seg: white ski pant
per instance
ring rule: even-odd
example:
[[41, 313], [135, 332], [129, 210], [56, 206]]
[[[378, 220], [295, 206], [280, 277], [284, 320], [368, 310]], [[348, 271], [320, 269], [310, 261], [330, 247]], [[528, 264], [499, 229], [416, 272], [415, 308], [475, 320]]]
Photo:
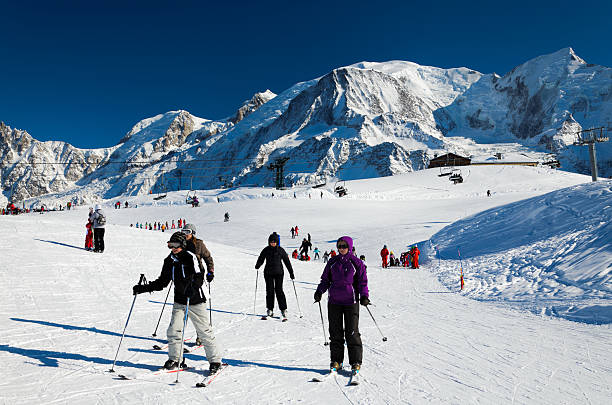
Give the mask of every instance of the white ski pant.
[[[207, 360], [211, 363], [217, 362], [220, 363], [222, 359], [216, 343], [212, 328], [209, 321], [209, 317], [205, 303], [194, 305], [189, 305], [189, 311], [188, 318], [194, 326], [197, 332], [197, 336], [200, 338], [205, 349]], [[169, 359], [179, 362], [182, 333], [186, 305], [174, 303], [170, 324], [167, 330], [168, 345], [168, 353]]]

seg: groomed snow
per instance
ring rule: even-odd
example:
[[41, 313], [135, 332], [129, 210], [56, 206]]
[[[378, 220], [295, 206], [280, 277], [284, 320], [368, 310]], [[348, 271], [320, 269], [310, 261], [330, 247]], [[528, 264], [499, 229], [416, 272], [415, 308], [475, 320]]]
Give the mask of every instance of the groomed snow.
[[[610, 308], [610, 181], [589, 184], [590, 177], [538, 168], [483, 166], [463, 171], [464, 184], [453, 185], [433, 169], [399, 176], [346, 182], [349, 198], [334, 198], [331, 183], [324, 190], [303, 188], [280, 191], [262, 188], [198, 191], [202, 206], [193, 209], [183, 203], [187, 192], [174, 192], [155, 202], [150, 195], [127, 199], [134, 208], [113, 210], [114, 200], [103, 203], [108, 219], [105, 254], [93, 254], [83, 250], [87, 206], [70, 211], [0, 217], [0, 265], [4, 272], [0, 309], [1, 402], [13, 404], [162, 403], [166, 404], [207, 403], [473, 403], [604, 404], [612, 397], [612, 334], [609, 321], [577, 322], [563, 319], [564, 311], [532, 311], [554, 281], [559, 301], [596, 303], [602, 308]], [[177, 220], [180, 216], [195, 224], [215, 259], [216, 277], [212, 285], [213, 325], [226, 361], [231, 365], [210, 388], [194, 389], [208, 365], [202, 352], [187, 355], [187, 363], [197, 369], [180, 374], [180, 383], [174, 386], [175, 375], [121, 382], [105, 371], [111, 367], [132, 300], [131, 289], [143, 272], [150, 281], [158, 276], [170, 234], [128, 227], [136, 222]], [[341, 234], [354, 237], [358, 254], [366, 254], [373, 313], [387, 339], [386, 343], [366, 311], [361, 311], [360, 326], [364, 347], [363, 380], [358, 387], [346, 387], [347, 377], [318, 384], [307, 380], [326, 369], [330, 360], [317, 307], [311, 297], [323, 268], [322, 261], [294, 262], [301, 318], [292, 285], [286, 277], [285, 287], [290, 313], [290, 322], [258, 319], [265, 309], [262, 274], [254, 314], [255, 260], [272, 230], [281, 233], [281, 245], [291, 252], [308, 232], [321, 251], [329, 250]], [[152, 369], [164, 363], [167, 353], [151, 350], [152, 344], [163, 344], [171, 306], [166, 307], [156, 339], [152, 337], [166, 291], [138, 296], [115, 369], [128, 374]], [[407, 245], [419, 242], [425, 261], [419, 270], [381, 269], [378, 253], [384, 243], [398, 255]], [[455, 246], [461, 247], [467, 290], [459, 291]], [[426, 260], [432, 245], [440, 246], [444, 260]], [[526, 274], [537, 269], [541, 281], [528, 284]], [[299, 224], [300, 237], [291, 240], [289, 229]], [[223, 223], [223, 213], [230, 212], [231, 221]], [[195, 334], [189, 325], [187, 336]]]

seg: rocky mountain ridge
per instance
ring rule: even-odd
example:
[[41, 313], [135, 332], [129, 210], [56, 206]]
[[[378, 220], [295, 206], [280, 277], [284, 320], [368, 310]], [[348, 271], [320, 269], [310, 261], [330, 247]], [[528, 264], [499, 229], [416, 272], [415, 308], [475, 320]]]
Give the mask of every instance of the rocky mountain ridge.
[[[278, 95], [268, 91], [256, 94], [228, 118], [217, 120], [198, 118], [184, 110], [172, 111], [139, 121], [113, 148], [79, 149], [63, 142], [39, 142], [23, 131], [0, 125], [0, 176], [4, 197], [19, 201], [49, 193], [97, 195], [101, 198], [189, 188], [213, 188], [232, 185], [273, 185], [274, 177], [266, 167], [278, 157], [288, 158], [285, 171], [287, 185], [316, 183], [324, 177], [350, 179], [391, 175], [425, 168], [433, 154], [449, 151], [482, 159], [490, 158], [492, 147], [508, 143], [523, 145], [527, 153], [537, 157], [550, 152], [558, 154], [566, 170], [588, 171], [586, 148], [572, 146], [577, 130], [594, 126], [608, 125], [612, 120], [612, 69], [585, 63], [570, 47], [526, 62], [505, 75], [483, 74], [467, 68], [443, 69], [403, 61], [365, 62], [335, 69], [322, 77], [297, 84]], [[600, 175], [612, 176], [612, 152], [609, 145], [598, 144]]]

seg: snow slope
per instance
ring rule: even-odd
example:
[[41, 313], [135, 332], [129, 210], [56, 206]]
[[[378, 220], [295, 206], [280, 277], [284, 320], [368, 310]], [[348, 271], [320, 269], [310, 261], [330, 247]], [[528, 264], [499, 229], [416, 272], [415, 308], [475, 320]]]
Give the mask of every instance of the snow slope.
[[432, 239], [442, 258], [457, 258], [461, 254], [464, 262], [447, 261], [437, 269], [448, 286], [457, 285], [457, 269], [463, 264], [467, 281], [466, 292], [469, 296], [483, 300], [496, 300], [533, 309], [539, 312], [555, 314], [570, 319], [595, 323], [612, 323], [612, 234], [610, 224], [612, 213], [612, 180], [575, 186], [486, 211], [456, 222], [434, 235]]
[[[467, 233], [477, 225], [485, 229], [483, 211], [496, 209], [503, 221], [534, 203], [551, 202], [553, 213], [566, 206], [584, 215], [592, 239], [598, 238], [601, 251], [600, 262], [582, 260], [586, 273], [595, 274], [595, 266], [610, 267], [609, 229], [596, 223], [596, 218], [610, 220], [609, 207], [597, 215], [596, 205], [610, 192], [610, 182], [583, 185], [589, 177], [537, 168], [473, 167], [464, 173], [467, 182], [454, 186], [435, 170], [346, 183], [350, 198], [337, 199], [328, 189], [299, 188], [283, 191], [262, 188], [198, 191], [202, 206], [194, 209], [184, 204], [185, 193], [174, 192], [158, 202], [146, 195], [128, 199], [135, 208], [112, 210], [113, 199], [104, 203], [108, 219], [105, 254], [95, 254], [83, 251], [87, 206], [70, 211], [0, 217], [0, 268], [5, 269], [0, 300], [0, 402], [13, 404], [208, 403], [426, 403], [607, 403], [612, 395], [612, 332], [609, 324], [597, 325], [538, 314], [511, 303], [511, 295], [500, 295], [497, 301], [481, 300], [470, 290], [463, 294], [445, 279], [444, 269], [456, 268], [453, 258], [425, 263], [420, 270], [381, 269], [377, 254], [384, 243], [397, 253], [408, 245], [447, 233], [449, 250], [457, 242], [465, 249], [468, 287], [489, 275], [475, 272], [473, 263], [499, 268], [486, 238], [468, 244], [445, 228], [460, 219]], [[130, 228], [128, 224], [144, 221], [169, 221], [181, 217], [195, 224], [214, 257], [217, 276], [212, 284], [213, 324], [226, 361], [231, 365], [209, 389], [194, 389], [208, 365], [202, 353], [187, 354], [187, 362], [196, 370], [180, 374], [180, 384], [173, 385], [174, 375], [122, 382], [105, 372], [111, 367], [132, 300], [131, 287], [142, 273], [153, 280], [160, 271], [169, 234]], [[289, 237], [289, 228], [299, 224], [302, 238], [308, 232], [321, 251], [329, 250], [341, 234], [354, 236], [358, 254], [366, 254], [372, 303], [371, 310], [388, 341], [383, 343], [379, 332], [366, 311], [361, 311], [360, 327], [364, 346], [363, 383], [356, 387], [346, 387], [347, 377], [320, 384], [307, 381], [327, 368], [329, 356], [317, 306], [312, 304], [312, 294], [323, 268], [321, 261], [294, 262], [299, 310], [291, 283], [284, 281], [291, 316], [289, 322], [258, 319], [265, 309], [261, 273], [254, 314], [255, 260], [272, 230], [281, 233], [281, 245], [292, 251], [302, 240]], [[171, 307], [167, 306], [156, 338], [152, 337], [166, 292], [138, 295], [115, 369], [126, 374], [152, 369], [166, 361], [166, 353], [150, 350], [153, 344], [163, 344]], [[518, 269], [525, 245], [538, 246], [538, 232], [525, 241], [516, 233], [501, 228], [495, 241], [508, 240], [505, 254]], [[564, 237], [569, 221], [562, 221], [542, 235]], [[574, 241], [594, 248], [596, 244], [577, 231]], [[555, 259], [556, 250], [540, 248], [542, 261]], [[537, 230], [549, 226], [549, 215], [538, 215]], [[581, 260], [577, 255], [559, 263], [560, 270]], [[573, 276], [585, 295], [590, 281]], [[522, 299], [539, 298], [536, 288]], [[574, 208], [588, 199], [593, 208]], [[224, 211], [232, 215], [229, 223], [222, 222]], [[610, 306], [610, 295], [601, 297], [601, 303]], [[558, 284], [568, 294], [574, 286]], [[494, 191], [491, 199], [484, 196], [487, 189]], [[195, 333], [190, 325], [186, 335]]]

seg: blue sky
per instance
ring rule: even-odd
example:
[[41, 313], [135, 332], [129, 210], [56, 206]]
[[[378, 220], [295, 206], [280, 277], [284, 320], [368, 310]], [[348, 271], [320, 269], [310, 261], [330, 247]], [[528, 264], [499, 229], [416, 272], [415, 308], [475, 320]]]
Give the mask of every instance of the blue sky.
[[277, 94], [297, 82], [321, 76], [334, 68], [362, 61], [409, 60], [420, 64], [446, 68], [464, 66], [486, 73], [505, 73], [531, 58], [570, 46], [587, 62], [612, 66], [609, 24], [612, 14], [612, 2], [526, 1], [503, 2], [479, 1], [396, 2], [392, 1], [235, 1], [226, 3], [201, 1], [146, 2], [130, 1], [23, 1], [0, 5], [0, 120], [14, 128], [25, 129], [37, 140], [62, 140], [81, 148], [113, 146], [141, 119], [171, 110], [184, 109], [199, 117], [213, 119], [227, 117], [256, 92], [270, 89]]

